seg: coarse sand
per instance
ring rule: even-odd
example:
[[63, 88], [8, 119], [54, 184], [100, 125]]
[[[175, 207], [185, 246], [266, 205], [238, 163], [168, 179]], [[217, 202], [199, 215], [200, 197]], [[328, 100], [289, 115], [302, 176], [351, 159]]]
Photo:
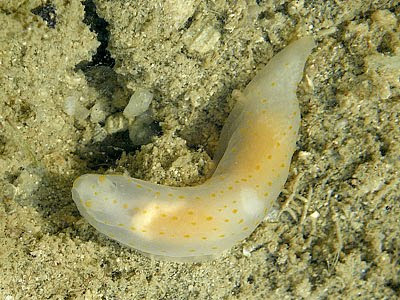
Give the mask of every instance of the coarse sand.
[[[399, 299], [400, 288], [400, 3], [394, 0], [247, 0], [229, 1], [171, 0], [157, 1], [98, 0], [0, 1], [0, 173], [0, 299]], [[210, 176], [212, 160], [222, 126], [235, 102], [233, 90], [242, 90], [268, 60], [292, 41], [306, 35], [313, 35], [318, 43], [307, 63], [298, 91], [302, 117], [300, 134], [287, 183], [278, 200], [279, 213], [265, 220], [250, 237], [217, 259], [200, 263], [186, 264], [152, 260], [103, 236], [81, 217], [71, 197], [72, 182], [78, 176], [87, 173], [127, 173], [138, 178], [172, 186], [196, 185]], [[147, 134], [141, 147], [131, 142], [121, 113], [134, 92], [142, 87], [155, 94], [145, 120], [135, 127]]]

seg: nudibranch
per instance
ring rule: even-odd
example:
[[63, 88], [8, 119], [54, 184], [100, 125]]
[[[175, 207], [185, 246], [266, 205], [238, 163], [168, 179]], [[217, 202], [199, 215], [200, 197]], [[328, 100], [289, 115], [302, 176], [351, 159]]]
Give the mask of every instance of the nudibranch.
[[72, 190], [72, 196], [82, 216], [101, 233], [123, 244], [136, 249], [148, 255], [174, 261], [198, 261], [214, 257], [249, 236], [268, 213], [283, 187], [288, 175], [291, 158], [294, 152], [300, 123], [300, 114], [298, 100], [296, 94], [297, 85], [302, 77], [305, 63], [314, 46], [313, 37], [304, 37], [292, 43], [274, 57], [269, 62], [249, 83], [239, 97], [222, 130], [218, 148], [215, 155], [216, 168], [211, 177], [201, 185], [186, 187], [171, 187], [148, 182], [123, 175], [109, 175], [85, 174], [75, 180]]

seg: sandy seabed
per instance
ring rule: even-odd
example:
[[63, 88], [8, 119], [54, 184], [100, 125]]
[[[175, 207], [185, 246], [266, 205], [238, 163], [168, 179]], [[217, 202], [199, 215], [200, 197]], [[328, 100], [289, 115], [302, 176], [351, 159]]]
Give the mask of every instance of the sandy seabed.
[[[0, 299], [18, 299], [398, 299], [400, 295], [400, 26], [400, 3], [388, 0], [322, 1], [265, 1], [182, 0], [148, 1], [99, 0], [95, 1], [0, 1], [0, 199]], [[137, 178], [174, 186], [194, 185], [207, 179], [220, 131], [235, 101], [231, 91], [242, 89], [271, 57], [294, 39], [312, 34], [318, 43], [309, 59], [298, 92], [302, 116], [301, 130], [288, 181], [278, 200], [279, 216], [263, 223], [244, 241], [219, 258], [209, 262], [184, 264], [153, 260], [118, 244], [99, 233], [79, 215], [70, 193], [73, 180], [84, 173], [127, 172]], [[146, 135], [139, 146], [130, 141], [121, 114], [131, 95], [139, 87], [155, 93], [148, 114], [150, 121], [138, 126]]]

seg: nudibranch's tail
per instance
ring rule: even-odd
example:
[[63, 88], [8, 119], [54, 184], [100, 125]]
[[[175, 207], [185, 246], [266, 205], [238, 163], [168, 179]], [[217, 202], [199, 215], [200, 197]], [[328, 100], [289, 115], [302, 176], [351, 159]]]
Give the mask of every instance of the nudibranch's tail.
[[313, 37], [305, 37], [294, 42], [280, 52], [263, 68], [258, 73], [250, 82], [242, 93], [238, 97], [238, 102], [234, 107], [223, 127], [214, 159], [217, 164], [220, 160], [234, 133], [249, 117], [249, 112], [260, 111], [268, 111], [268, 115], [281, 114], [280, 120], [290, 120], [296, 118], [292, 122], [299, 125], [300, 120], [299, 105], [296, 95], [297, 85], [302, 78], [304, 65], [315, 44]]

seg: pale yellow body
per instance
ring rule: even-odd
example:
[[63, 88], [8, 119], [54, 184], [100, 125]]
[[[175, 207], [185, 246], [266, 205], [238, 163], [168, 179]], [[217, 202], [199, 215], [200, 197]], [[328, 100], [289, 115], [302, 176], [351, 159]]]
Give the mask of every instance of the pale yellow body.
[[215, 172], [205, 183], [194, 187], [171, 187], [159, 185], [121, 175], [101, 175], [89, 174], [79, 177], [75, 182], [72, 191], [73, 198], [81, 214], [99, 231], [120, 242], [148, 254], [172, 260], [185, 261], [194, 261], [214, 256], [229, 248], [249, 235], [264, 218], [279, 194], [287, 178], [291, 158], [295, 148], [300, 121], [299, 107], [296, 95], [296, 86], [301, 79], [305, 62], [314, 45], [312, 38], [306, 37], [291, 44], [272, 59], [247, 86], [230, 115], [221, 133], [220, 144], [215, 157], [217, 165]]

